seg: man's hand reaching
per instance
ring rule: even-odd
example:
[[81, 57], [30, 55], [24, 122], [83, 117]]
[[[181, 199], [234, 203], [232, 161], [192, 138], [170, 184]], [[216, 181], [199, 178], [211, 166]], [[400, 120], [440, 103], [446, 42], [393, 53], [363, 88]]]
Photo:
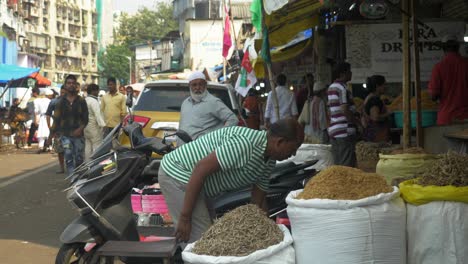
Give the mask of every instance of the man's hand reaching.
[[175, 232], [175, 236], [178, 242], [188, 242], [190, 238], [191, 230], [191, 221], [190, 217], [183, 216], [181, 215], [179, 220], [178, 221], [177, 227]]

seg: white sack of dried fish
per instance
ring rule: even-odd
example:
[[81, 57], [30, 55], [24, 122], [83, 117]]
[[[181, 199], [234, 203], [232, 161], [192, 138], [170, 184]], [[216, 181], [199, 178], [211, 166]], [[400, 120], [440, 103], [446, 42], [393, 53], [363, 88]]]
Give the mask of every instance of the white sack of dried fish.
[[393, 187], [393, 192], [383, 193], [357, 200], [305, 199], [296, 199], [303, 190], [292, 191], [285, 199], [288, 205], [287, 211], [291, 225], [297, 264], [335, 264], [339, 263], [348, 264], [378, 263], [383, 264], [406, 264], [406, 210], [404, 202], [399, 196], [398, 188]]
[[295, 264], [295, 254], [293, 246], [293, 239], [287, 228], [283, 225], [278, 225], [284, 235], [284, 239], [278, 244], [269, 247], [265, 249], [259, 250], [246, 256], [237, 257], [235, 256], [217, 256], [199, 255], [192, 252], [196, 242], [188, 245], [183, 252], [182, 256], [184, 263], [191, 264]]
[[447, 264], [457, 264], [468, 263], [468, 227], [467, 223], [468, 215], [468, 204], [460, 202], [433, 201], [429, 203], [417, 206], [407, 203], [407, 223], [408, 245], [408, 264], [438, 264], [442, 263]]

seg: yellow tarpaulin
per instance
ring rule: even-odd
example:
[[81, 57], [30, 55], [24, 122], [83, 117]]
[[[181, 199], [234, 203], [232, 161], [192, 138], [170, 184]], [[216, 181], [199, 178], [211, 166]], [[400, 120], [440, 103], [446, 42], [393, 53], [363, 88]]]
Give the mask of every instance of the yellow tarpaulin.
[[265, 25], [267, 26], [269, 34], [270, 46], [271, 47], [281, 46], [287, 43], [291, 40], [300, 32], [318, 25], [318, 18], [317, 11], [323, 5], [317, 0], [313, 1], [309, 0], [300, 0], [287, 5], [269, 15], [265, 15]]
[[[318, 0], [298, 0], [285, 6], [269, 15], [265, 15], [265, 24], [268, 29], [271, 48], [282, 46], [294, 39], [297, 34], [307, 29], [313, 28], [318, 25], [319, 21], [318, 10], [322, 5]], [[271, 52], [271, 61], [276, 62], [292, 59], [299, 55], [306, 48], [313, 43], [312, 39], [308, 39], [295, 45], [276, 52]], [[254, 67], [257, 78], [264, 78], [264, 72], [263, 61], [260, 56], [256, 61]], [[262, 40], [256, 40], [255, 42], [256, 50], [259, 50], [262, 44]]]

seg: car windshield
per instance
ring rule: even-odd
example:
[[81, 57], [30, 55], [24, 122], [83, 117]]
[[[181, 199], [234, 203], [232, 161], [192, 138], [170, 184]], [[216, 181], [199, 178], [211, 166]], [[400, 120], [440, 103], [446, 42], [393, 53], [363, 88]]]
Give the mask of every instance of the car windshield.
[[[137, 103], [134, 107], [134, 111], [149, 111], [172, 112], [180, 112], [182, 102], [191, 95], [190, 94], [188, 87], [180, 86], [159, 86], [157, 87], [145, 88], [142, 93]], [[208, 87], [208, 91], [213, 95], [219, 98], [232, 110], [232, 107], [228, 91], [224, 89]]]

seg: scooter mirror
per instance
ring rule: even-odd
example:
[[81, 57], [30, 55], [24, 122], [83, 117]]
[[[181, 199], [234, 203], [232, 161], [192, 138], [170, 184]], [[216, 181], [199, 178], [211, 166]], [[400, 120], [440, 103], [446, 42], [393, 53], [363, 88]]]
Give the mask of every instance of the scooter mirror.
[[175, 133], [177, 137], [181, 140], [186, 143], [188, 143], [192, 141], [192, 139], [188, 133], [182, 130], [179, 130]]
[[127, 93], [126, 106], [130, 108], [133, 106], [133, 94], [131, 93]]

